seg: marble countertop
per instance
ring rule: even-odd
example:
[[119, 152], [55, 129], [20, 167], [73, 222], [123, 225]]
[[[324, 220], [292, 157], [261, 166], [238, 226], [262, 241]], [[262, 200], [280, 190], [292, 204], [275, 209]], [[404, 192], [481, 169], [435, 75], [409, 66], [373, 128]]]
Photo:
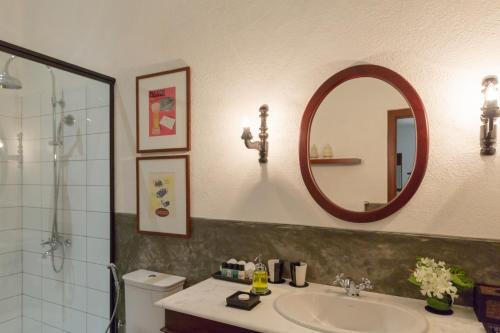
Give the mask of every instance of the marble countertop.
[[[180, 292], [158, 301], [155, 305], [166, 309], [252, 330], [264, 333], [318, 333], [316, 331], [300, 326], [282, 317], [274, 308], [273, 304], [275, 299], [286, 293], [309, 292], [336, 292], [344, 294], [344, 290], [337, 287], [311, 283], [309, 287], [301, 289], [291, 287], [287, 284], [274, 285], [270, 284], [269, 288], [273, 291], [271, 295], [261, 297], [261, 303], [252, 310], [248, 311], [226, 307], [226, 298], [237, 291], [249, 291], [250, 286], [210, 278]], [[484, 333], [485, 331], [481, 323], [477, 320], [472, 308], [454, 306], [454, 316], [440, 316], [429, 313], [424, 310], [425, 302], [420, 300], [399, 297], [363, 291], [360, 297], [364, 295], [373, 299], [401, 304], [417, 311], [425, 316], [429, 323], [428, 333]]]

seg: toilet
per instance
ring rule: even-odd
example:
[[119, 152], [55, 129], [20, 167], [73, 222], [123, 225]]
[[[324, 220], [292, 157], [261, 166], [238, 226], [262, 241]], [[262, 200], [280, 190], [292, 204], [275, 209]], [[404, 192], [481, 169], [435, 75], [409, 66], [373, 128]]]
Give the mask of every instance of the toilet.
[[183, 277], [140, 269], [136, 271], [125, 274], [123, 278], [125, 285], [125, 296], [126, 330], [127, 333], [158, 333], [164, 325], [164, 310], [158, 307], [154, 306], [154, 303], [161, 299], [178, 292], [182, 290], [186, 279]]

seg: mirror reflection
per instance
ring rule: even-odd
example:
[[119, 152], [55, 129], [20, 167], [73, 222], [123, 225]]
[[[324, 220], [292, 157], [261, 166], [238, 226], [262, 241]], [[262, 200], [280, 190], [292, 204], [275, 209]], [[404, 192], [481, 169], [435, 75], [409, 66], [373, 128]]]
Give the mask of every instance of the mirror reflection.
[[416, 153], [416, 128], [413, 112], [404, 97], [391, 85], [379, 79], [364, 77], [346, 81], [331, 91], [322, 102], [315, 115], [311, 126], [309, 159], [313, 176], [320, 190], [335, 204], [345, 209], [353, 211], [366, 211], [375, 210], [384, 206], [399, 195], [407, 183], [413, 171]]

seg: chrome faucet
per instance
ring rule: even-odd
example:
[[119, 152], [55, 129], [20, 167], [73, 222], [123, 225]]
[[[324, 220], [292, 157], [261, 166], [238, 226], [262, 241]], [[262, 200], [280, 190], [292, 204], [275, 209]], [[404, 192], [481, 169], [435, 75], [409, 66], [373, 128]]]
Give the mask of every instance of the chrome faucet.
[[44, 241], [41, 242], [41, 245], [44, 249], [46, 246], [50, 246], [48, 250], [42, 253], [42, 257], [45, 258], [49, 255], [51, 255], [58, 249], [63, 246], [65, 247], [69, 247], [73, 244], [71, 244], [71, 239], [62, 239], [61, 237], [55, 236], [57, 237], [51, 236], [48, 240]]
[[357, 284], [352, 278], [348, 277], [344, 277], [344, 273], [336, 275], [336, 279], [333, 283], [333, 285], [337, 285], [345, 289], [348, 296], [359, 296], [360, 291], [367, 289], [373, 289], [373, 286], [370, 280], [366, 278], [362, 278], [361, 283]]

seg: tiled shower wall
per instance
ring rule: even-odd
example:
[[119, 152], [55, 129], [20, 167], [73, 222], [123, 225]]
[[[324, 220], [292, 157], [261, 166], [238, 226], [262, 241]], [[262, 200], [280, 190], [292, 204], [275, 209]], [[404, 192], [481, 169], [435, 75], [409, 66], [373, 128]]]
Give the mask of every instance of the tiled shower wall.
[[[52, 139], [52, 109], [49, 91], [31, 93], [22, 97], [22, 126], [24, 137], [24, 152], [22, 205], [23, 271], [22, 277], [23, 287], [22, 298], [23, 332], [30, 333], [52, 332], [91, 333], [104, 332], [109, 316], [109, 272], [105, 266], [110, 260], [110, 182], [109, 165], [110, 161], [109, 98], [109, 86], [77, 77], [75, 80], [85, 81], [85, 85], [70, 84], [70, 88], [64, 88], [65, 115], [73, 115], [76, 121], [72, 127], [64, 126], [64, 154], [60, 157], [63, 165], [62, 188], [58, 202], [59, 229], [72, 243], [71, 247], [65, 249], [65, 261], [63, 270], [59, 273], [54, 273], [50, 256], [42, 259], [40, 242], [49, 238], [52, 225], [53, 207], [53, 177], [52, 146], [48, 144]], [[57, 250], [56, 265], [60, 262], [61, 250]], [[57, 89], [57, 98], [61, 98], [61, 88]]]
[[22, 297], [22, 287], [21, 216], [21, 170], [18, 155], [18, 141], [17, 136], [20, 131], [20, 107], [18, 95], [12, 92], [0, 95], [0, 226], [0, 332], [21, 332]]

